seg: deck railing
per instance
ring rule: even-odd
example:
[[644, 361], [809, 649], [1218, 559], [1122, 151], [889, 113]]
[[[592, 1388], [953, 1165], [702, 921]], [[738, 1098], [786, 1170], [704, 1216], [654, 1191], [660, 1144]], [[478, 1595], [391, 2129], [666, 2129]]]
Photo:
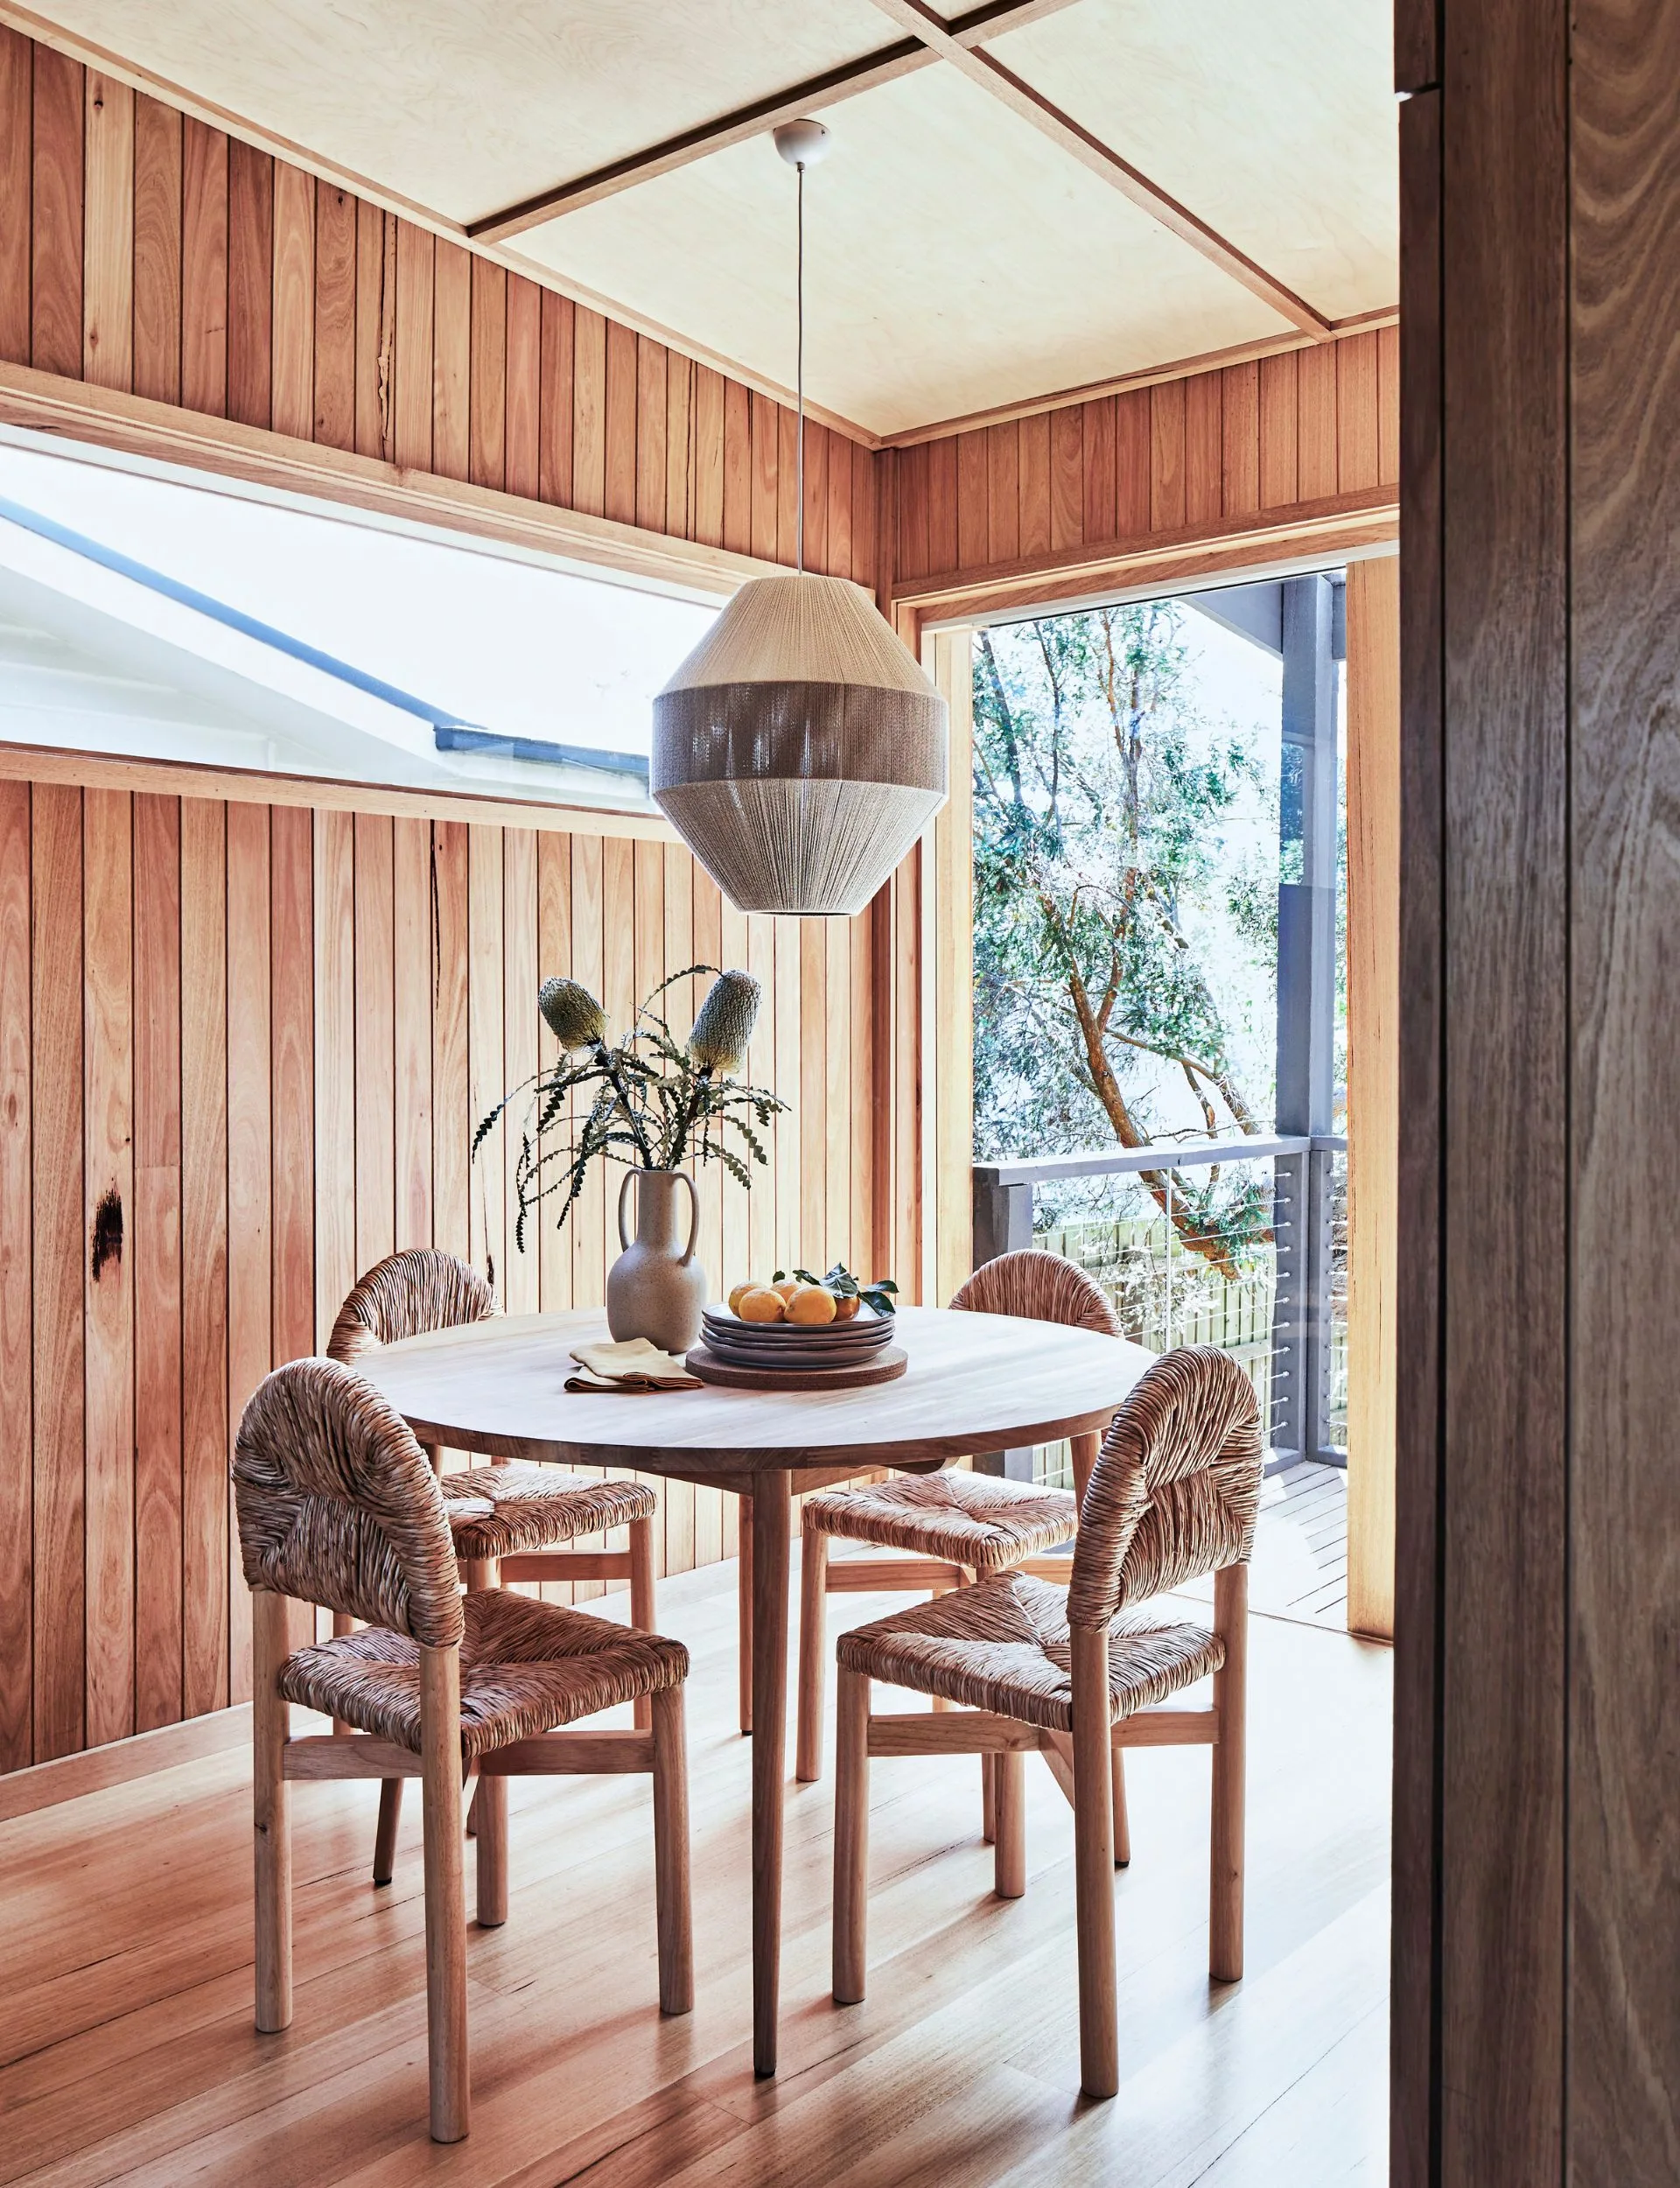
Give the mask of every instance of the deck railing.
[[[1340, 1136], [1246, 1136], [974, 1166], [975, 1265], [1027, 1244], [1051, 1249], [1090, 1272], [1113, 1301], [1127, 1335], [1152, 1351], [1186, 1343], [1212, 1343], [1232, 1352], [1252, 1375], [1267, 1422], [1272, 1466], [1282, 1467], [1303, 1457], [1345, 1464], [1346, 1380], [1346, 1140]], [[1005, 1453], [1004, 1471], [1022, 1478], [1057, 1479], [1067, 1467], [1064, 1451]], [[1059, 1210], [1042, 1189], [1087, 1181], [1105, 1185], [1075, 1210]]]

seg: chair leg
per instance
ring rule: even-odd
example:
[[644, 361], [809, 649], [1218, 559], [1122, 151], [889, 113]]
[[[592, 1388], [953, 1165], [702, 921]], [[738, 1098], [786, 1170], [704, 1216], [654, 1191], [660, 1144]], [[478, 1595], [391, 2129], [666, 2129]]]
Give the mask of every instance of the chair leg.
[[744, 1737], [752, 1732], [752, 1498], [744, 1495], [739, 1497], [738, 1572], [738, 1669], [739, 1728]]
[[996, 1895], [1003, 1899], [1020, 1898], [1026, 1891], [1025, 1756], [1019, 1750], [1000, 1751], [992, 1757], [995, 1831], [994, 1876]]
[[[630, 1585], [630, 1625], [642, 1632], [655, 1631], [654, 1561], [652, 1520], [641, 1519], [629, 1523]], [[633, 1705], [633, 1722], [636, 1730], [648, 1731], [653, 1722], [650, 1697], [638, 1696]]]
[[400, 1823], [403, 1781], [400, 1778], [382, 1780], [372, 1881], [376, 1887], [390, 1884], [393, 1876], [396, 1849]]
[[980, 1756], [982, 1781], [983, 1841], [986, 1843], [995, 1843], [997, 1834], [996, 1814], [996, 1777], [993, 1754], [984, 1750]]
[[650, 1698], [653, 1736], [653, 1785], [658, 1953], [661, 2012], [668, 2015], [688, 2014], [693, 2007], [693, 1967], [690, 1876], [690, 1848], [683, 1689], [679, 1687], [659, 1691]]
[[264, 2033], [285, 2030], [292, 2018], [290, 1786], [284, 1775], [284, 1750], [289, 1733], [289, 1706], [279, 1695], [276, 1680], [289, 1651], [288, 1599], [262, 1589], [253, 1595], [254, 1686], [253, 1811], [255, 1863], [256, 2026]]
[[1113, 2097], [1118, 2088], [1117, 2009], [1115, 1942], [1110, 1718], [1107, 1635], [1104, 1631], [1074, 1627], [1072, 1631], [1073, 1716], [1076, 1910], [1080, 2005], [1082, 2085], [1087, 2094], [1099, 2098]]
[[1115, 1747], [1111, 1751], [1111, 1801], [1115, 1867], [1119, 1868], [1128, 1867], [1130, 1857], [1129, 1820], [1124, 1750]]
[[[354, 1632], [357, 1622], [352, 1615], [336, 1610], [331, 1614], [331, 1629], [333, 1638], [342, 1637]], [[349, 1736], [355, 1729], [344, 1721], [334, 1718], [331, 1725], [332, 1733], [336, 1736]]]
[[460, 2142], [469, 2131], [470, 2107], [466, 2003], [464, 1869], [460, 1821], [461, 1769], [458, 1649], [420, 1646], [426, 1952], [431, 2136], [440, 2143]]
[[1223, 1568], [1215, 1577], [1214, 1624], [1225, 1645], [1225, 1664], [1214, 1680], [1218, 1738], [1213, 1749], [1212, 1814], [1210, 1862], [1210, 1973], [1216, 1981], [1239, 1981], [1243, 1974], [1247, 1614], [1249, 1571], [1245, 1564]]
[[476, 1894], [476, 1920], [481, 1928], [500, 1927], [507, 1921], [508, 1888], [508, 1778], [500, 1775], [487, 1775], [480, 1771], [471, 1808], [475, 1820]]
[[[498, 1560], [464, 1560], [460, 1568], [466, 1590], [470, 1593], [484, 1592], [498, 1587], [500, 1579], [500, 1567]], [[475, 1839], [478, 1831], [480, 1798], [484, 1791], [485, 1781], [481, 1774], [475, 1783], [468, 1806], [465, 1835]]]
[[836, 2003], [859, 2003], [865, 1994], [869, 1782], [868, 1736], [871, 1693], [869, 1678], [841, 1666], [837, 1683], [835, 1869], [833, 1918], [832, 1987]]
[[826, 1603], [829, 1537], [812, 1525], [808, 1515], [802, 1531], [796, 1746], [796, 1778], [802, 1782], [816, 1782], [822, 1775], [826, 1634]]

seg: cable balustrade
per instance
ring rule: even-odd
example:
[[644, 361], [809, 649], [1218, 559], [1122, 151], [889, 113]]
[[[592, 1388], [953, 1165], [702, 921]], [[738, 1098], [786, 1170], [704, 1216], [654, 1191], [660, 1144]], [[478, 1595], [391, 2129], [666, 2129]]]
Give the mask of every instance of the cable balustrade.
[[[1210, 1344], [1233, 1353], [1253, 1379], [1267, 1424], [1271, 1468], [1279, 1470], [1304, 1458], [1345, 1465], [1346, 1404], [1346, 1140], [1340, 1135], [1278, 1135], [1162, 1142], [1146, 1147], [974, 1166], [975, 1264], [1029, 1244], [1060, 1254], [1092, 1275], [1112, 1300], [1126, 1336], [1157, 1353], [1183, 1344]], [[1002, 1454], [1002, 1470], [1018, 1477], [1055, 1482], [1069, 1477], [1065, 1448]]]

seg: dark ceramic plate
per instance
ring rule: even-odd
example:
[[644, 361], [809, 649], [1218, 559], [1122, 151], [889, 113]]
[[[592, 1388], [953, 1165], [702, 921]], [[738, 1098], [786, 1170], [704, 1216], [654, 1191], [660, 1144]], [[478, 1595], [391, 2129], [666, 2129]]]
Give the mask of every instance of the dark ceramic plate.
[[722, 1356], [748, 1343], [757, 1351], [797, 1349], [831, 1357], [867, 1353], [890, 1343], [893, 1333], [892, 1319], [876, 1316], [865, 1308], [851, 1322], [815, 1325], [751, 1322], [720, 1309], [706, 1308], [702, 1316], [707, 1343]]

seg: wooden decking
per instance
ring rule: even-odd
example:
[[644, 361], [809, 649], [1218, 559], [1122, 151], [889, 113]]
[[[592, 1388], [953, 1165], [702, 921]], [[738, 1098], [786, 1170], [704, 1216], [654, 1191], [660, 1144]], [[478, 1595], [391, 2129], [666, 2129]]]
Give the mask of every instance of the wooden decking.
[[1260, 1522], [1251, 1575], [1251, 1601], [1268, 1612], [1345, 1630], [1347, 1621], [1347, 1474], [1341, 1468], [1302, 1462], [1265, 1479], [1263, 1488]]
[[872, 1790], [871, 1992], [865, 2005], [836, 2010], [827, 1996], [832, 1783], [789, 1789], [782, 2075], [758, 2085], [750, 2073], [747, 1848], [749, 1746], [733, 1733], [734, 1568], [725, 1566], [663, 1587], [661, 1624], [690, 1641], [697, 2009], [689, 2019], [662, 2023], [655, 2010], [651, 1837], [646, 1785], [627, 1778], [514, 1786], [512, 1919], [501, 1932], [468, 1933], [475, 2114], [471, 2140], [446, 2152], [427, 2142], [417, 1802], [410, 1802], [396, 1884], [371, 1890], [372, 1789], [332, 1784], [297, 1789], [297, 2018], [280, 2038], [251, 2030], [248, 1768], [242, 1749], [0, 1825], [6, 1980], [0, 1990], [0, 2180], [49, 2184], [234, 2182], [404, 2188], [416, 2181], [654, 2188], [654, 2184], [1049, 2188], [1124, 2181], [1129, 2188], [1298, 2188], [1385, 2179], [1389, 1653], [1293, 1617], [1258, 1616], [1252, 1638], [1248, 1973], [1240, 1986], [1211, 1989], [1206, 1974], [1208, 1764], [1197, 1751], [1146, 1750], [1130, 1759], [1134, 1862], [1117, 1880], [1123, 2089], [1107, 2106], [1079, 2100], [1070, 1814], [1046, 1771], [1029, 1772], [1027, 1897], [1008, 1905], [992, 1898], [971, 1758], [876, 1764]]

